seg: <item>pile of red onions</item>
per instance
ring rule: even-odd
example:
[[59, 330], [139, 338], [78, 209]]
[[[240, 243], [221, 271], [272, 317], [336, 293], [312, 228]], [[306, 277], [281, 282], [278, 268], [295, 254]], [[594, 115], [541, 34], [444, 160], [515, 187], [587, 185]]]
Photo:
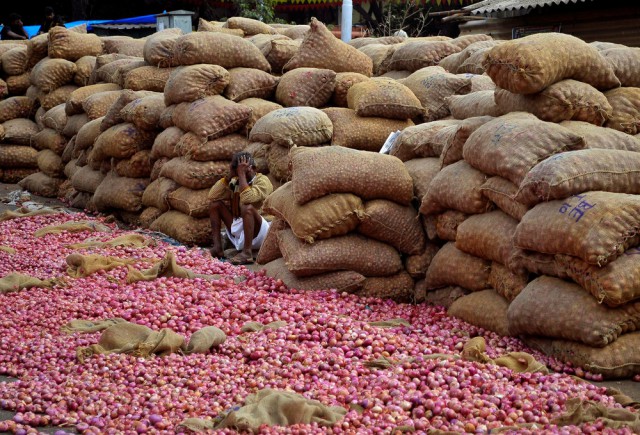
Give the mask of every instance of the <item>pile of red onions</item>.
[[[96, 249], [90, 252], [126, 258], [161, 258], [167, 249], [175, 250], [179, 264], [200, 273], [223, 275], [219, 281], [166, 279], [126, 284], [126, 267], [80, 279], [69, 279], [66, 287], [27, 290], [0, 296], [0, 374], [18, 378], [18, 382], [0, 384], [0, 408], [18, 412], [12, 421], [0, 422], [0, 432], [30, 433], [42, 425], [71, 426], [84, 433], [173, 433], [180, 422], [189, 417], [212, 418], [244, 401], [247, 396], [263, 388], [286, 389], [327, 404], [353, 408], [337, 426], [327, 429], [312, 425], [284, 428], [264, 428], [261, 433], [389, 433], [395, 428], [408, 425], [419, 431], [434, 429], [481, 433], [496, 427], [536, 422], [540, 425], [533, 432], [559, 429], [548, 422], [563, 412], [567, 398], [577, 397], [619, 407], [600, 387], [578, 381], [565, 374], [515, 374], [507, 369], [463, 361], [428, 359], [424, 356], [436, 353], [458, 353], [469, 337], [484, 335], [491, 358], [509, 351], [527, 351], [556, 371], [582, 373], [527, 348], [517, 339], [501, 337], [447, 316], [442, 308], [396, 304], [390, 301], [361, 298], [333, 291], [299, 292], [261, 274], [214, 260], [204, 251], [173, 246], [160, 241], [157, 247]], [[101, 333], [64, 335], [59, 328], [71, 319], [101, 319], [118, 317], [156, 329], [167, 327], [186, 336], [207, 325], [217, 326], [228, 334], [227, 342], [209, 354], [179, 355], [143, 359], [125, 355], [93, 356], [80, 365], [75, 358], [75, 348], [96, 343]], [[63, 234], [33, 238], [36, 229], [71, 219], [84, 220], [88, 216], [59, 214], [8, 221], [0, 225], [0, 244], [16, 248], [17, 254], [0, 253], [0, 277], [13, 270], [46, 279], [65, 275], [67, 246], [93, 236], [107, 241], [125, 232]], [[280, 329], [244, 334], [239, 331], [248, 320], [267, 323], [281, 319], [288, 324]], [[386, 329], [371, 326], [366, 322], [400, 317], [409, 321], [412, 326]], [[364, 363], [383, 356], [399, 363], [385, 371], [368, 368]], [[562, 428], [568, 433], [589, 433], [603, 429], [599, 420], [593, 424]], [[236, 285], [232, 278], [243, 274], [247, 280]], [[140, 268], [150, 267], [148, 263], [139, 263]]]

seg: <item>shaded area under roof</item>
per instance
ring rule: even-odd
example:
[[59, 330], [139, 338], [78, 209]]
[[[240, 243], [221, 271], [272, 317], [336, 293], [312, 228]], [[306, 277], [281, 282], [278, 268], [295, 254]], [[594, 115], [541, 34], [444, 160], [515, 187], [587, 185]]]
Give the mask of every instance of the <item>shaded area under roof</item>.
[[486, 0], [464, 8], [470, 11], [472, 15], [483, 15], [489, 17], [496, 17], [501, 18], [519, 16], [528, 14], [531, 9], [547, 6], [559, 5], [577, 3], [581, 3], [594, 0]]

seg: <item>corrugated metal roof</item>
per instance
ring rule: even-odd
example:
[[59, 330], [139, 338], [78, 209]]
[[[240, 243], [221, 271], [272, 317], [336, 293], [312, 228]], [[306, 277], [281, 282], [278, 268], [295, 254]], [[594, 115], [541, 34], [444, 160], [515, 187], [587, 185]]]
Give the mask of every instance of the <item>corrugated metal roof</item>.
[[486, 0], [468, 7], [473, 15], [482, 15], [494, 17], [510, 17], [524, 15], [530, 12], [530, 10], [538, 7], [585, 2], [594, 0]]

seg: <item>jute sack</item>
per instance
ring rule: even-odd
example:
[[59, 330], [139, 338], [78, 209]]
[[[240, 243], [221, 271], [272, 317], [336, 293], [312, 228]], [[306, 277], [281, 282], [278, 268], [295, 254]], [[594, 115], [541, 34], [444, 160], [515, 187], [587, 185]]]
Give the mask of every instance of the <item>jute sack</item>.
[[476, 41], [461, 49], [463, 51], [449, 55], [441, 60], [438, 65], [444, 68], [449, 72], [453, 74], [457, 74], [462, 73], [462, 65], [471, 57], [476, 57], [476, 53], [485, 51], [502, 42], [501, 41], [489, 40], [483, 40], [479, 41]]
[[178, 211], [168, 211], [155, 220], [148, 228], [153, 231], [159, 231], [169, 236], [182, 243], [189, 245], [205, 245], [211, 242], [211, 227], [209, 218], [198, 219], [188, 216]]
[[569, 79], [552, 84], [539, 93], [528, 95], [515, 94], [503, 89], [496, 90], [494, 98], [499, 110], [505, 113], [522, 111], [531, 113], [542, 120], [552, 122], [559, 122], [567, 120], [574, 120], [587, 122], [600, 126], [612, 117], [613, 109], [604, 94], [588, 84]]
[[277, 87], [275, 97], [276, 101], [286, 107], [308, 106], [313, 107], [323, 107], [328, 103], [335, 89], [336, 74], [333, 70], [313, 68], [297, 68], [297, 69], [287, 72], [281, 77]]
[[49, 40], [48, 55], [52, 58], [63, 58], [74, 62], [84, 56], [91, 55], [96, 56], [102, 54], [103, 50], [103, 45], [101, 40], [96, 34], [83, 34], [68, 30], [63, 26], [57, 26], [49, 29]]
[[290, 167], [289, 148], [277, 145], [271, 145], [267, 154], [267, 164], [269, 171], [269, 175], [272, 176], [277, 180], [281, 182], [285, 182], [290, 181], [291, 177], [290, 172]]
[[278, 28], [276, 23], [271, 25], [276, 29], [277, 32], [285, 35], [293, 40], [302, 40], [306, 35], [310, 29], [310, 25], [280, 25], [282, 26], [287, 26], [283, 28]]
[[[121, 177], [136, 178], [149, 178], [151, 173], [150, 152], [149, 150], [142, 150], [135, 153], [131, 158], [112, 162], [112, 166], [117, 175]], [[114, 162], [116, 166], [113, 166]]]
[[518, 186], [503, 178], [499, 177], [490, 177], [480, 188], [481, 193], [501, 210], [508, 215], [517, 220], [520, 221], [529, 209], [527, 205], [517, 201], [515, 198], [518, 191]]
[[75, 144], [77, 150], [83, 150], [93, 146], [95, 141], [101, 132], [100, 128], [103, 118], [98, 118], [88, 122], [80, 128], [76, 136]]
[[147, 207], [140, 213], [139, 218], [139, 223], [141, 228], [148, 229], [153, 222], [163, 214], [163, 212], [153, 207]]
[[218, 65], [224, 68], [231, 68], [242, 67], [253, 68], [269, 72], [271, 67], [258, 48], [253, 45], [250, 41], [231, 35], [215, 32], [195, 32], [179, 37], [174, 45], [173, 57], [178, 65], [211, 64]]
[[406, 41], [408, 37], [402, 36], [388, 36], [384, 37], [365, 37], [353, 39], [347, 43], [357, 49], [359, 49], [367, 45], [375, 44], [392, 45], [400, 43]]
[[148, 185], [142, 196], [142, 204], [147, 207], [152, 207], [164, 212], [169, 210], [168, 195], [180, 187], [176, 182], [168, 178], [159, 177]]
[[[4, 138], [5, 133], [4, 126], [3, 128], [1, 123], [0, 125], [0, 140], [1, 142]], [[38, 126], [38, 127], [42, 127], [39, 123]]]
[[470, 216], [457, 210], [447, 210], [435, 216], [435, 230], [438, 238], [442, 240], [455, 242], [457, 238], [457, 231], [459, 226]]
[[37, 168], [38, 166], [37, 160], [38, 152], [37, 150], [29, 146], [11, 145], [3, 145], [0, 146], [0, 165], [3, 169], [12, 168]]
[[50, 177], [55, 177], [60, 178], [64, 176], [64, 165], [59, 155], [48, 149], [38, 152], [37, 159], [38, 166], [39, 170]]
[[302, 43], [302, 39], [292, 40], [271, 40], [270, 44], [270, 48], [266, 53], [263, 51], [266, 59], [269, 63], [271, 67], [271, 71], [275, 74], [282, 74], [284, 66], [297, 54], [300, 49]]
[[30, 192], [40, 196], [51, 198], [57, 197], [59, 187], [64, 180], [62, 179], [50, 177], [41, 172], [37, 172], [26, 177], [19, 181], [18, 185], [22, 188]]
[[443, 167], [463, 159], [463, 147], [470, 135], [481, 126], [492, 120], [492, 117], [486, 116], [480, 116], [466, 119], [455, 125], [448, 126], [437, 132], [431, 141], [438, 149], [442, 145], [442, 151], [440, 154], [440, 160]]
[[76, 171], [71, 179], [73, 188], [78, 191], [93, 194], [105, 178], [105, 174], [103, 174], [99, 171], [92, 170], [89, 166], [83, 166]]
[[317, 275], [326, 272], [342, 270], [351, 270], [366, 276], [389, 276], [398, 272], [403, 268], [400, 256], [394, 248], [384, 243], [353, 234], [316, 241], [312, 244], [307, 244], [296, 237], [291, 230], [283, 230], [278, 235], [278, 243], [283, 256], [290, 271], [297, 276], [301, 277]]
[[371, 59], [373, 67], [372, 71], [374, 76], [378, 76], [386, 71], [387, 66], [391, 59], [396, 48], [400, 44], [394, 44], [390, 45], [386, 44], [368, 44], [357, 49], [366, 55]]
[[82, 114], [74, 115], [67, 117], [66, 123], [62, 132], [63, 135], [69, 138], [71, 138], [77, 134], [81, 128], [83, 126], [88, 123], [90, 119], [87, 114], [83, 113]]
[[330, 193], [353, 193], [364, 200], [379, 199], [388, 199], [402, 205], [409, 205], [413, 196], [413, 182], [404, 165], [399, 159], [384, 154], [353, 150], [337, 146], [315, 148], [303, 147], [295, 147], [291, 150], [293, 195], [297, 203], [302, 204]]
[[637, 75], [638, 68], [640, 68], [640, 49], [637, 47], [621, 47], [619, 48], [613, 48], [602, 51], [601, 53], [612, 66], [616, 76], [620, 81], [622, 87], [640, 87], [640, 79]]
[[611, 307], [617, 307], [640, 298], [640, 250], [636, 248], [631, 248], [618, 258], [603, 267], [588, 264], [577, 258], [566, 255], [556, 255], [555, 260], [560, 268], [573, 280], [593, 295], [599, 303], [603, 303]]
[[41, 106], [48, 110], [58, 105], [66, 102], [69, 97], [78, 87], [74, 85], [64, 85], [46, 94], [42, 95], [39, 99]]
[[533, 337], [528, 337], [526, 341], [527, 345], [561, 361], [571, 364], [575, 367], [579, 367], [594, 374], [601, 374], [604, 379], [615, 379], [630, 378], [640, 373], [640, 359], [637, 350], [640, 343], [640, 332], [633, 332], [622, 336], [613, 343], [603, 348], [597, 348], [573, 341]]
[[44, 93], [50, 92], [59, 87], [72, 81], [77, 69], [76, 64], [64, 59], [55, 59], [45, 58], [36, 64], [31, 71], [30, 79], [31, 83], [39, 88]]
[[34, 103], [34, 101], [27, 97], [11, 97], [0, 101], [0, 123], [17, 118], [27, 118], [33, 115], [36, 109]]
[[37, 133], [33, 138], [33, 146], [39, 150], [49, 149], [57, 154], [61, 154], [65, 148], [67, 144], [67, 139], [62, 135], [53, 129], [45, 128]]
[[[111, 90], [113, 91], [98, 92], [86, 98], [82, 104], [83, 109], [90, 120], [92, 120], [106, 116], [112, 105], [117, 101], [120, 96], [121, 91], [117, 90]], [[75, 117], [79, 115], [71, 115]], [[82, 112], [78, 113], [82, 115]]]
[[76, 115], [83, 112], [83, 105], [86, 99], [95, 94], [103, 92], [114, 91], [119, 91], [121, 86], [111, 83], [99, 83], [101, 84], [84, 86], [73, 91], [67, 100], [64, 109], [66, 114], [70, 116], [72, 115]]
[[165, 108], [165, 98], [161, 95], [153, 95], [137, 99], [126, 105], [121, 111], [121, 115], [124, 121], [132, 123], [142, 130], [154, 130], [158, 128], [159, 119]]
[[254, 44], [260, 51], [266, 57], [271, 49], [271, 41], [276, 40], [291, 40], [287, 36], [280, 34], [256, 34], [248, 38], [250, 42]]
[[96, 190], [94, 194], [94, 200], [96, 207], [99, 211], [105, 211], [112, 208], [134, 212], [140, 211], [142, 208], [141, 196], [151, 180], [147, 178], [129, 178], [117, 176], [114, 172], [110, 172]]
[[246, 36], [261, 34], [275, 34], [276, 32], [274, 28], [269, 25], [264, 23], [261, 21], [249, 18], [241, 17], [232, 17], [227, 20], [223, 26], [230, 29], [241, 29]]
[[418, 255], [424, 251], [426, 244], [426, 238], [416, 210], [411, 206], [402, 206], [388, 200], [372, 200], [365, 203], [364, 217], [358, 228], [358, 232], [363, 235], [386, 243], [394, 247], [403, 254], [412, 255]]
[[160, 176], [170, 178], [182, 186], [195, 190], [209, 188], [215, 184], [219, 179], [226, 175], [229, 169], [229, 162], [225, 161], [209, 162], [198, 162], [186, 159], [182, 157], [177, 157], [164, 164], [160, 172]]
[[560, 153], [544, 160], [531, 169], [522, 182], [515, 199], [520, 202], [531, 206], [543, 201], [566, 198], [588, 191], [602, 191], [635, 194], [640, 193], [640, 154], [636, 152], [604, 149], [585, 149]]
[[2, 65], [2, 69], [6, 75], [19, 75], [24, 73], [26, 69], [28, 58], [28, 50], [26, 46], [18, 46], [3, 53], [0, 57]]
[[324, 68], [337, 72], [357, 72], [369, 77], [372, 73], [373, 66], [370, 58], [353, 47], [343, 42], [334, 36], [323, 23], [312, 17], [309, 30], [306, 34], [299, 50], [284, 66], [283, 70], [287, 71], [305, 67], [318, 68]]
[[23, 118], [17, 118], [6, 121], [2, 124], [5, 132], [4, 141], [7, 143], [18, 145], [31, 145], [34, 141], [34, 137], [39, 131], [37, 124], [29, 119]]
[[76, 73], [73, 80], [74, 84], [81, 87], [88, 86], [90, 83], [91, 76], [96, 64], [96, 56], [83, 56], [75, 62], [76, 66]]
[[[6, 98], [7, 94], [14, 95], [25, 95], [26, 92], [31, 85], [30, 80], [30, 72], [26, 72], [22, 74], [17, 76], [10, 76], [6, 78], [5, 86], [0, 85], [0, 95], [2, 98]], [[44, 101], [48, 104], [52, 104], [53, 102], [51, 95], [48, 99], [45, 95]]]
[[504, 113], [495, 102], [493, 89], [485, 91], [479, 91], [463, 95], [454, 95], [449, 97], [445, 100], [452, 116], [456, 119], [464, 119], [481, 116], [490, 116], [495, 117], [503, 115]]
[[366, 116], [405, 120], [406, 119], [412, 119], [424, 115], [424, 111], [419, 100], [408, 87], [401, 84], [394, 80], [385, 78], [375, 78], [353, 85], [349, 90], [347, 96], [348, 107], [356, 111], [357, 116]]
[[424, 118], [426, 122], [433, 121], [447, 117], [450, 113], [446, 98], [453, 95], [466, 94], [470, 92], [471, 88], [471, 79], [446, 72], [442, 67], [436, 66], [423, 68], [418, 70], [401, 82], [412, 91], [425, 109]]
[[[181, 136], [176, 143], [172, 151], [178, 156], [182, 156], [191, 160], [204, 162], [221, 160], [230, 161], [235, 153], [243, 151], [249, 144], [249, 140], [238, 134], [232, 134], [208, 141], [207, 141], [189, 132]], [[167, 152], [161, 155], [168, 157], [176, 157]], [[159, 143], [156, 153], [161, 151]], [[171, 148], [170, 143], [164, 146]], [[158, 141], [156, 138], [155, 148]], [[171, 128], [177, 129], [175, 126]]]
[[155, 180], [158, 179], [161, 170], [165, 163], [172, 159], [165, 157], [161, 157], [154, 162], [152, 166], [151, 174], [150, 176], [151, 180]]
[[557, 261], [554, 255], [545, 254], [532, 251], [527, 251], [515, 248], [514, 249], [508, 264], [509, 269], [516, 273], [530, 272], [537, 275], [546, 275], [561, 278], [569, 278], [565, 271], [563, 266]]
[[331, 101], [334, 106], [348, 108], [348, 103], [347, 98], [349, 89], [356, 84], [369, 80], [368, 77], [358, 73], [347, 72], [345, 73], [340, 73], [336, 74], [336, 82], [333, 95]]
[[366, 117], [358, 116], [355, 110], [336, 107], [323, 109], [323, 112], [327, 114], [333, 125], [333, 135], [331, 140], [331, 144], [364, 151], [378, 152], [382, 147], [391, 133], [404, 130], [406, 128], [414, 125], [410, 119], [391, 119], [375, 117]]
[[[47, 127], [44, 124], [44, 115], [48, 112], [43, 109], [45, 108], [39, 107], [34, 116], [36, 124], [37, 122], [38, 127], [42, 129]], [[1, 141], [4, 136], [4, 129], [0, 134], [0, 139]], [[64, 115], [64, 106], [62, 109]]]
[[246, 137], [249, 137], [249, 135], [254, 126], [259, 119], [271, 112], [283, 108], [283, 106], [273, 102], [257, 98], [248, 98], [240, 101], [238, 103], [251, 108], [251, 115], [247, 123], [239, 132]]
[[472, 291], [477, 291], [489, 288], [488, 278], [490, 272], [491, 262], [465, 253], [457, 249], [454, 243], [447, 243], [439, 250], [433, 258], [426, 273], [426, 288], [429, 290], [449, 286], [460, 286]]
[[400, 273], [387, 277], [367, 277], [362, 284], [362, 288], [354, 292], [358, 297], [385, 299], [391, 299], [400, 303], [409, 303], [414, 301], [414, 280], [407, 272], [401, 271]]
[[487, 47], [475, 51], [460, 65], [457, 71], [458, 73], [462, 73], [483, 74], [485, 71], [484, 64], [489, 53], [492, 47]]
[[176, 105], [170, 105], [172, 106], [167, 106], [166, 108], [161, 115], [159, 120], [159, 124], [160, 128], [165, 129], [174, 126], [173, 118], [172, 117], [175, 110]]
[[249, 135], [249, 140], [253, 142], [260, 142], [268, 144], [287, 146], [312, 146], [319, 145], [332, 141], [333, 127], [330, 119], [323, 111], [310, 107], [295, 107], [281, 109], [270, 112], [256, 122]]
[[71, 181], [76, 172], [78, 172], [81, 167], [77, 165], [77, 159], [73, 159], [65, 165], [65, 167], [64, 172], [66, 177]]
[[486, 175], [472, 167], [464, 161], [459, 161], [442, 169], [433, 179], [426, 194], [422, 199], [420, 210], [423, 215], [435, 214], [448, 209], [457, 210], [469, 214], [483, 213], [491, 209], [490, 201], [482, 195], [480, 189], [487, 179]]
[[424, 279], [417, 281], [414, 288], [414, 297], [416, 303], [424, 303], [428, 305], [441, 306], [447, 309], [451, 306], [453, 302], [463, 296], [471, 293], [470, 291], [458, 286], [454, 286], [444, 287], [439, 289], [427, 291]]
[[420, 200], [424, 197], [428, 190], [430, 183], [440, 170], [440, 164], [438, 159], [434, 158], [420, 158], [418, 159], [413, 159], [405, 162], [405, 167], [407, 170], [413, 181], [414, 198]]
[[410, 276], [415, 279], [421, 279], [425, 278], [429, 265], [440, 248], [439, 246], [431, 242], [427, 242], [426, 247], [423, 253], [417, 255], [413, 255], [405, 257], [405, 269]]
[[585, 144], [585, 148], [594, 149], [615, 149], [640, 152], [640, 138], [636, 137], [614, 129], [600, 127], [589, 123], [577, 121], [564, 121], [559, 124], [570, 130], [574, 133], [584, 138]]
[[163, 91], [170, 76], [173, 71], [171, 68], [158, 68], [154, 66], [141, 66], [130, 71], [126, 74], [124, 79], [123, 88], [130, 89], [136, 91], [143, 91], [163, 92]]
[[[274, 218], [271, 222], [266, 237], [261, 245], [256, 260], [256, 264], [265, 265], [282, 257], [278, 244], [277, 237], [278, 232], [286, 228], [287, 226], [286, 222], [282, 219], [278, 218]], [[282, 261], [283, 268], [286, 267]]]
[[484, 74], [481, 75], [477, 74], [461, 74], [466, 77], [471, 79], [471, 93], [481, 91], [487, 90], [496, 91], [496, 84], [492, 81], [490, 77]]
[[620, 86], [620, 81], [616, 78], [613, 68], [597, 50], [578, 38], [567, 34], [555, 33], [533, 34], [516, 40], [508, 41], [493, 48], [488, 54], [484, 64], [487, 73], [499, 87], [520, 94], [530, 94], [538, 92], [563, 79], [571, 78], [591, 85], [600, 90], [605, 90]]
[[106, 157], [113, 157], [119, 159], [127, 159], [140, 150], [149, 148], [152, 144], [154, 139], [154, 134], [145, 130], [141, 130], [132, 124], [126, 123], [116, 125], [101, 133], [97, 138], [94, 145], [94, 151]]
[[451, 316], [457, 317], [479, 328], [494, 332], [503, 336], [508, 336], [512, 335], [509, 328], [509, 323], [507, 317], [507, 312], [509, 305], [508, 301], [491, 288], [487, 290], [475, 292], [461, 297], [452, 303], [447, 312]]
[[[267, 174], [269, 172], [267, 160], [267, 155], [272, 145], [270, 144], [264, 144], [260, 142], [253, 142], [246, 147], [244, 151], [250, 153], [253, 157], [256, 164], [256, 172]], [[270, 179], [273, 185], [273, 180]], [[276, 189], [274, 186], [274, 190]]]
[[171, 74], [165, 85], [164, 92], [165, 103], [167, 106], [184, 102], [191, 102], [209, 96], [222, 94], [222, 93], [229, 83], [230, 79], [229, 71], [217, 65], [198, 64], [176, 68]]
[[257, 98], [270, 99], [274, 95], [279, 79], [264, 71], [251, 68], [233, 68], [229, 70], [230, 78], [228, 86], [224, 89], [224, 96], [229, 99], [236, 102], [249, 98]]
[[466, 48], [475, 43], [486, 41], [493, 41], [493, 39], [490, 35], [480, 34], [476, 34], [472, 35], [467, 35], [459, 36], [449, 41], [453, 45], [462, 50], [466, 49]]
[[182, 30], [178, 28], [171, 28], [159, 31], [153, 34], [146, 39], [143, 51], [144, 60], [151, 65], [163, 68], [178, 66], [179, 64], [173, 55], [175, 45], [177, 40], [182, 34]]
[[215, 32], [225, 33], [241, 37], [244, 37], [244, 31], [241, 29], [231, 29], [224, 27], [222, 27], [222, 23], [216, 22], [209, 22], [201, 18], [199, 18], [198, 26], [197, 31], [200, 32], [206, 31]]
[[509, 262], [513, 248], [513, 237], [519, 222], [501, 211], [493, 211], [487, 213], [472, 215], [459, 225], [457, 229], [456, 242], [456, 248], [475, 256], [505, 264]]
[[228, 100], [221, 96], [217, 95], [187, 103], [181, 103], [176, 106], [172, 116], [175, 125], [185, 131], [189, 131], [200, 137], [212, 140], [237, 131], [245, 125], [251, 114], [251, 110], [247, 107]]
[[459, 122], [455, 120], [440, 120], [409, 127], [405, 128], [396, 139], [390, 152], [390, 154], [405, 162], [409, 161], [416, 158], [433, 157], [439, 157], [442, 151], [440, 145], [433, 144], [432, 140], [439, 131], [449, 126], [457, 125]]
[[361, 287], [365, 279], [363, 275], [353, 271], [342, 271], [330, 272], [308, 277], [298, 277], [289, 271], [283, 258], [279, 258], [265, 264], [264, 268], [267, 275], [273, 278], [282, 280], [290, 289], [307, 290], [318, 290], [335, 289], [341, 292], [353, 293]]
[[603, 192], [588, 192], [566, 199], [539, 204], [526, 214], [518, 226], [515, 236], [515, 247], [550, 254], [567, 254], [580, 258], [590, 264], [603, 266], [616, 258], [629, 248], [638, 245], [638, 231], [640, 227], [640, 199], [637, 195]]
[[425, 67], [436, 66], [444, 58], [461, 50], [447, 41], [427, 41], [416, 40], [404, 43], [398, 46], [395, 50], [388, 65], [387, 70], [407, 70], [413, 72]]
[[37, 168], [16, 168], [14, 169], [4, 169], [0, 170], [0, 179], [3, 183], [14, 184], [18, 183], [23, 179], [35, 173], [39, 172]]
[[136, 39], [128, 37], [103, 37], [102, 40], [105, 53], [118, 53], [142, 58], [144, 53], [144, 46], [146, 42], [144, 39]]
[[492, 262], [491, 269], [488, 280], [491, 287], [495, 289], [498, 294], [502, 296], [510, 302], [514, 300], [527, 285], [529, 282], [529, 275], [527, 271], [513, 271], [503, 264], [496, 262]]
[[604, 126], [615, 129], [633, 135], [640, 133], [640, 88], [631, 88], [627, 87], [623, 88], [614, 89], [605, 93], [606, 97], [613, 108], [613, 113], [611, 117]]
[[541, 121], [531, 115], [522, 113], [513, 113], [488, 122], [476, 130], [468, 138], [463, 149], [463, 157], [470, 165], [487, 174], [500, 176], [509, 180], [518, 186], [529, 171], [539, 162], [556, 153], [584, 148], [583, 138], [556, 124]]
[[208, 198], [209, 189], [204, 189], [194, 190], [184, 187], [179, 187], [179, 188], [168, 194], [166, 198], [171, 208], [179, 211], [195, 218], [201, 218], [208, 217], [209, 215], [210, 202]]
[[139, 98], [154, 95], [161, 95], [163, 94], [147, 91], [134, 91], [126, 89], [120, 92], [120, 96], [118, 98], [109, 108], [101, 124], [101, 130], [104, 131], [116, 125], [124, 122], [120, 112], [126, 105]]
[[640, 302], [632, 302], [613, 309], [599, 303], [595, 298], [579, 286], [556, 278], [543, 276], [531, 281], [511, 303], [508, 310], [509, 330], [515, 335], [526, 335], [565, 339], [580, 342], [595, 347], [604, 347], [614, 342], [620, 335], [637, 330], [640, 325]]
[[42, 122], [44, 125], [44, 127], [53, 129], [60, 133], [62, 133], [65, 127], [67, 121], [67, 117], [65, 113], [65, 105], [61, 104], [45, 112], [42, 118]]
[[263, 206], [264, 211], [286, 221], [290, 226], [294, 235], [307, 243], [312, 243], [317, 239], [323, 239], [346, 234], [355, 229], [364, 215], [364, 206], [361, 199], [350, 193], [332, 194], [310, 201], [303, 205], [298, 205], [293, 198], [292, 182], [287, 182], [268, 197]]
[[146, 65], [146, 62], [140, 58], [128, 58], [124, 59], [120, 59], [109, 63], [103, 66], [96, 71], [97, 80], [123, 86], [125, 77], [129, 72], [135, 69]]

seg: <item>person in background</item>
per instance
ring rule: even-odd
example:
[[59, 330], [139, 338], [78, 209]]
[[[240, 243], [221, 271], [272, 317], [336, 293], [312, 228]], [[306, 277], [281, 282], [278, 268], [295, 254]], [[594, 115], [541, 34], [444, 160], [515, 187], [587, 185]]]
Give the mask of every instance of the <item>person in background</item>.
[[[208, 197], [211, 202], [210, 209], [210, 215], [212, 235], [212, 246], [211, 253], [213, 257], [224, 258], [221, 237], [221, 223], [225, 225], [228, 237], [235, 247], [240, 252], [230, 260], [232, 264], [250, 264], [254, 262], [252, 249], [259, 249], [267, 234], [270, 225], [260, 214], [260, 210], [265, 199], [273, 192], [273, 187], [268, 177], [255, 171], [256, 167], [252, 154], [245, 152], [241, 152], [233, 155], [231, 163], [229, 180], [225, 177], [220, 180], [211, 188]], [[230, 209], [226, 204], [230, 201]]]
[[51, 28], [56, 26], [60, 26], [64, 27], [63, 20], [59, 16], [55, 14], [53, 7], [45, 7], [44, 12], [45, 18], [43, 23], [37, 33], [37, 35], [43, 34], [48, 32]]
[[29, 39], [29, 37], [23, 26], [20, 14], [11, 13], [5, 21], [2, 29], [0, 32], [0, 40], [24, 40]]

